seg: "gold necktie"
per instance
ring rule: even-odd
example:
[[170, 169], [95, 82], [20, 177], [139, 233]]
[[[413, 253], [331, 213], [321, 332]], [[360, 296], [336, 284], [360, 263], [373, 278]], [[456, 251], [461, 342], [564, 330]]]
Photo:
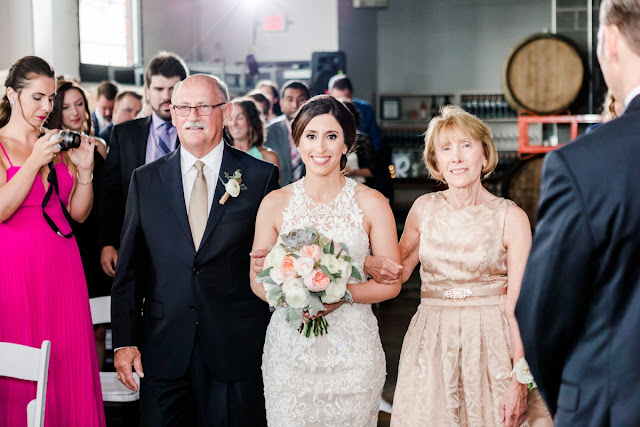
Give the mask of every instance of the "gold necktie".
[[203, 172], [204, 163], [198, 159], [193, 166], [197, 169], [197, 174], [193, 186], [189, 202], [188, 219], [196, 252], [200, 245], [204, 232], [208, 218], [208, 207], [207, 186], [206, 179]]

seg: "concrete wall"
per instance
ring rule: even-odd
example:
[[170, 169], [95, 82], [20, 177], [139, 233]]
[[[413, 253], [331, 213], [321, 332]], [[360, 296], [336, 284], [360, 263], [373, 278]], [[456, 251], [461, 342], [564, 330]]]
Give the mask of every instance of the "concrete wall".
[[500, 75], [504, 61], [513, 46], [524, 37], [551, 27], [551, 2], [547, 0], [393, 0], [387, 9], [378, 12], [378, 92], [437, 92], [467, 89], [501, 91]]
[[[338, 0], [291, 0], [271, 1], [209, 0], [142, 0], [143, 34], [143, 54], [145, 62], [160, 49], [171, 50], [183, 56], [187, 61], [200, 62], [224, 62], [228, 64], [242, 63], [250, 52], [254, 54], [258, 62], [271, 61], [301, 61], [310, 60], [312, 51], [333, 51], [338, 49]], [[265, 33], [264, 28], [264, 16], [282, 14], [285, 15], [285, 31]], [[255, 38], [255, 47], [250, 46]]]

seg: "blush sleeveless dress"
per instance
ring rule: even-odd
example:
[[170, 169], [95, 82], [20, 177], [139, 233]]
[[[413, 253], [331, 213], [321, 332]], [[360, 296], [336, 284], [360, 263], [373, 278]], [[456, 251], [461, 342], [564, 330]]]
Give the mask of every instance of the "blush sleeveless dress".
[[[376, 427], [380, 398], [386, 375], [385, 356], [380, 339], [377, 320], [369, 304], [344, 304], [326, 316], [329, 325], [327, 334], [307, 338], [286, 321], [283, 308], [276, 308], [267, 330], [262, 365], [268, 426], [273, 427], [307, 427], [312, 426], [335, 427]], [[355, 194], [356, 182], [348, 177], [340, 194], [330, 203], [315, 203], [304, 191], [304, 178], [292, 184], [295, 193], [283, 214], [282, 236], [295, 229], [313, 226], [323, 235], [347, 245], [355, 266], [363, 273], [364, 258], [369, 254], [370, 242], [363, 226], [363, 214], [356, 201]]]
[[[45, 411], [45, 426], [81, 427], [104, 426], [105, 422], [94, 337], [86, 284], [78, 248], [74, 238], [67, 239], [56, 234], [45, 221], [42, 210], [42, 202], [46, 192], [42, 177], [38, 173], [25, 200], [12, 216], [0, 224], [0, 341], [40, 347], [43, 340], [51, 340], [51, 349]], [[27, 425], [26, 404], [36, 396], [36, 383], [0, 377], [0, 427], [22, 427]], [[69, 233], [70, 227], [62, 213], [60, 198], [66, 206], [74, 180], [63, 161], [55, 165], [59, 184], [60, 200], [54, 191], [46, 209], [49, 215], [63, 233]], [[11, 167], [7, 170], [7, 183], [19, 171], [19, 166], [13, 166], [4, 148], [0, 145]]]
[[[510, 332], [504, 311], [506, 299], [504, 295], [474, 296], [462, 299], [434, 298], [422, 298], [403, 341], [392, 411], [391, 427], [435, 426], [501, 426], [498, 410], [500, 402], [509, 383], [513, 364]], [[419, 255], [420, 263], [421, 291], [445, 291], [453, 288], [483, 290], [507, 287], [507, 265], [506, 250], [503, 244], [503, 232], [507, 209], [512, 202], [499, 197], [482, 205], [455, 207], [447, 202], [442, 192], [427, 194], [420, 229]], [[527, 418], [523, 426], [540, 427], [551, 427], [553, 423], [539, 392], [535, 390], [529, 392]]]

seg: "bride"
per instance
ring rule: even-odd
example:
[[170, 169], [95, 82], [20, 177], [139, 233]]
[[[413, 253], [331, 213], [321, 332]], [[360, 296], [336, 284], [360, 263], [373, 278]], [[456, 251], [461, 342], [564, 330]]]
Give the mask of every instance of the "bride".
[[[347, 286], [355, 303], [325, 304], [326, 311], [321, 312], [329, 323], [328, 334], [307, 338], [285, 320], [282, 308], [276, 308], [267, 330], [262, 366], [268, 426], [376, 426], [380, 397], [386, 374], [385, 359], [379, 335], [377, 321], [369, 305], [393, 298], [400, 292], [400, 284], [384, 285], [370, 280], [363, 283], [351, 283]], [[292, 136], [306, 167], [306, 178], [268, 194], [262, 202], [257, 215], [254, 250], [275, 244], [279, 237], [297, 228], [314, 227], [325, 236], [347, 245], [355, 266], [362, 272], [365, 257], [371, 252], [376, 255], [386, 255], [399, 262], [395, 221], [388, 202], [381, 194], [343, 175], [341, 171], [345, 165], [347, 152], [353, 148], [356, 132], [356, 126], [352, 115], [344, 105], [331, 96], [321, 95], [313, 98], [303, 105], [292, 124]], [[263, 284], [255, 282], [256, 273], [251, 270], [253, 293], [265, 300]]]

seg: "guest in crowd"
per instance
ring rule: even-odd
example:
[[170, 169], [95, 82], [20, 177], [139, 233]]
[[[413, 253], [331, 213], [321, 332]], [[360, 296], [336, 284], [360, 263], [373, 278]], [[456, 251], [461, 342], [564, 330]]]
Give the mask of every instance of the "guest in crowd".
[[597, 55], [605, 81], [614, 98], [622, 103], [623, 110], [617, 119], [604, 123], [592, 132], [547, 155], [543, 164], [537, 225], [516, 311], [532, 372], [558, 426], [640, 426], [640, 365], [637, 360], [640, 349], [640, 265], [638, 258], [640, 251], [640, 169], [637, 164], [640, 157], [640, 0], [605, 0], [600, 3]]
[[268, 80], [261, 80], [256, 84], [255, 88], [263, 94], [268, 100], [270, 104], [271, 108], [268, 115], [267, 120], [268, 123], [274, 120], [282, 114], [280, 103], [280, 98], [278, 86], [275, 82]]
[[266, 123], [270, 120], [268, 118], [271, 107], [270, 101], [268, 100], [266, 96], [257, 90], [253, 90], [247, 93], [247, 97], [253, 99], [258, 107], [261, 115], [261, 119]]
[[[101, 138], [91, 137], [95, 149], [94, 156], [94, 203], [90, 214], [82, 223], [74, 221], [71, 224], [80, 252], [90, 298], [110, 295], [111, 285], [111, 278], [102, 271], [100, 263], [100, 248], [98, 240], [98, 221], [97, 207], [100, 200], [99, 183], [102, 176], [106, 151], [106, 145]], [[54, 100], [53, 109], [47, 120], [47, 128], [70, 130], [79, 133], [93, 134], [92, 123], [87, 101], [86, 93], [80, 84], [71, 80], [59, 80], [57, 85], [56, 96]], [[94, 329], [99, 367], [102, 371], [105, 353], [106, 325], [95, 325]]]
[[[40, 137], [41, 126], [51, 111], [56, 87], [53, 68], [41, 58], [29, 56], [19, 60], [10, 67], [5, 83], [6, 93], [0, 104], [0, 221], [0, 340], [39, 348], [43, 340], [51, 340], [51, 345], [46, 402], [46, 424], [52, 426], [105, 426], [105, 421], [92, 324], [85, 278], [76, 240], [70, 235], [71, 227], [66, 218], [82, 223], [89, 215], [93, 199], [92, 177], [94, 157], [94, 143], [84, 136], [79, 147], [60, 152], [61, 140], [56, 129], [50, 130]], [[0, 377], [0, 426], [26, 426], [26, 406], [36, 395], [36, 383]], [[49, 164], [53, 164], [58, 186], [47, 180]]]
[[95, 134], [98, 135], [108, 126], [112, 123], [112, 116], [116, 97], [119, 89], [115, 83], [108, 81], [102, 81], [97, 88], [96, 104], [96, 108], [92, 114], [91, 117], [94, 126]]
[[[495, 196], [482, 186], [482, 179], [495, 169], [498, 159], [489, 128], [476, 117], [455, 106], [446, 106], [430, 123], [425, 136], [424, 162], [432, 178], [447, 184], [448, 190], [424, 195], [417, 199], [410, 210], [400, 242], [402, 282], [407, 281], [416, 266], [420, 262], [421, 302], [404, 338], [394, 399], [391, 425], [397, 426], [438, 425], [492, 425], [519, 426], [527, 420], [531, 426], [552, 426], [552, 421], [539, 393], [533, 387], [533, 379], [521, 374], [527, 371], [524, 351], [514, 311], [531, 241], [530, 225], [526, 214], [512, 202]], [[379, 275], [380, 257], [367, 258], [366, 271], [375, 278]]]
[[304, 102], [310, 99], [310, 92], [308, 87], [304, 82], [294, 80], [286, 82], [282, 89], [282, 96], [280, 102], [283, 114], [268, 125], [265, 146], [266, 147], [274, 150], [278, 156], [280, 164], [280, 182], [283, 187], [300, 179], [304, 175], [305, 167], [292, 136], [291, 124], [298, 110]]
[[389, 166], [391, 163], [391, 148], [384, 141], [376, 120], [375, 114], [373, 109], [369, 103], [360, 99], [354, 98], [354, 88], [351, 80], [346, 74], [339, 74], [334, 76], [329, 80], [328, 87], [328, 93], [333, 96], [339, 99], [351, 101], [360, 113], [361, 121], [359, 128], [360, 132], [368, 136], [374, 149], [376, 169], [373, 171], [374, 179], [369, 181], [372, 187], [383, 193], [389, 201], [393, 199], [393, 188]]
[[[375, 169], [375, 152], [368, 136], [358, 130], [356, 136], [355, 147], [347, 155], [347, 163], [344, 171], [345, 175], [350, 177], [359, 182], [367, 185], [373, 188], [373, 172]], [[354, 103], [345, 99], [343, 102], [354, 117], [357, 126], [359, 127], [361, 116]]]
[[102, 200], [98, 207], [99, 213], [101, 256], [102, 267], [106, 274], [113, 277], [117, 260], [120, 237], [131, 175], [136, 168], [159, 158], [171, 152], [178, 146], [177, 131], [171, 121], [170, 106], [174, 85], [188, 76], [188, 70], [183, 60], [175, 54], [163, 51], [155, 55], [146, 66], [144, 77], [146, 102], [154, 108], [151, 116], [115, 125], [111, 133], [108, 156], [106, 160], [100, 193]]
[[139, 115], [142, 108], [142, 96], [134, 91], [125, 91], [118, 94], [115, 101], [112, 124], [100, 132], [100, 137], [105, 141], [108, 147], [112, 130], [114, 125], [133, 120]]
[[243, 151], [258, 159], [267, 161], [278, 167], [280, 166], [277, 154], [273, 150], [263, 147], [264, 137], [264, 124], [260, 116], [260, 113], [254, 101], [250, 98], [237, 98], [231, 101], [233, 105], [233, 111], [226, 123], [226, 128], [232, 144], [232, 146]]
[[[268, 426], [303, 425], [376, 426], [382, 389], [386, 371], [385, 357], [379, 336], [377, 320], [371, 309], [371, 304], [394, 298], [400, 290], [400, 284], [388, 285], [354, 279], [346, 285], [353, 298], [354, 304], [325, 304], [326, 311], [322, 312], [329, 324], [328, 334], [307, 338], [286, 320], [286, 309], [276, 308], [267, 330], [262, 366]], [[355, 142], [356, 126], [352, 115], [341, 102], [330, 96], [322, 95], [313, 98], [303, 105], [293, 122], [292, 135], [307, 168], [307, 175], [302, 179], [266, 196], [258, 212], [253, 248], [267, 248], [292, 230], [314, 227], [323, 235], [346, 245], [356, 267], [361, 272], [364, 259], [370, 252], [399, 261], [396, 226], [389, 204], [381, 194], [342, 175], [347, 153]], [[255, 270], [251, 270], [252, 287], [256, 295], [265, 300], [264, 286], [255, 281]]]

